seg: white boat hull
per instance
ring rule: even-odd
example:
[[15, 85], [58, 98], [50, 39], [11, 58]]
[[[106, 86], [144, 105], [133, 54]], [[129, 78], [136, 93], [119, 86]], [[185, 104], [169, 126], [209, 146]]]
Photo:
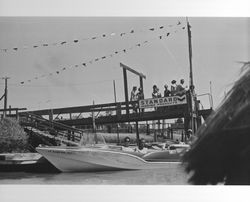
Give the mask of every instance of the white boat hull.
[[72, 148], [49, 147], [37, 147], [37, 151], [41, 154], [54, 165], [58, 169], [63, 172], [71, 172], [94, 171], [121, 170], [122, 169], [130, 170], [141, 169], [151, 169], [169, 167], [170, 164], [180, 163], [175, 161], [169, 162], [149, 162], [138, 156], [130, 153], [124, 152], [117, 150], [99, 148], [91, 147]]

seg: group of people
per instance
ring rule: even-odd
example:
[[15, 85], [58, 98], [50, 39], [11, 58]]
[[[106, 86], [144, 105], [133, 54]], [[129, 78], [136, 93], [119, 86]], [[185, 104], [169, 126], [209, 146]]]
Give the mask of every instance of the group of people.
[[[168, 84], [164, 85], [164, 95], [163, 97], [175, 96], [176, 95], [181, 94], [185, 92], [186, 92], [187, 88], [187, 86], [184, 86], [184, 81], [185, 83], [184, 79], [181, 79], [179, 84], [177, 86], [176, 80], [172, 80], [171, 85], [170, 91], [168, 88]], [[160, 94], [159, 89], [155, 84], [153, 87], [152, 98], [157, 98], [162, 97], [161, 92]]]
[[143, 91], [141, 87], [138, 88], [138, 90], [137, 92], [137, 88], [138, 87], [134, 86], [131, 92], [130, 101], [135, 101], [139, 100], [144, 99], [144, 96]]
[[142, 154], [146, 154], [148, 152], [148, 148], [145, 147], [145, 139], [142, 138], [139, 140], [138, 147], [134, 148], [131, 148], [130, 145], [130, 139], [129, 137], [125, 137], [124, 140], [124, 145], [122, 146], [122, 150], [128, 152], [137, 152]]
[[[176, 95], [181, 94], [187, 90], [187, 86], [184, 86], [184, 79], [181, 79], [179, 84], [177, 84], [176, 80], [172, 80], [170, 89], [169, 89], [167, 84], [165, 85], [164, 86], [164, 95], [163, 97], [175, 96]], [[139, 100], [144, 99], [144, 96], [143, 91], [141, 87], [138, 88], [138, 92], [136, 86], [133, 86], [131, 93], [130, 100], [131, 101], [135, 101]], [[157, 98], [162, 97], [162, 94], [161, 94], [157, 85], [154, 85], [153, 87], [152, 98]]]

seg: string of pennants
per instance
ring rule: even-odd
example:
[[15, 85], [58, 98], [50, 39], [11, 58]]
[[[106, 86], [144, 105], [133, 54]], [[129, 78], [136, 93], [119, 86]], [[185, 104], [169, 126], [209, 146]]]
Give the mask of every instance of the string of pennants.
[[[94, 58], [90, 60], [82, 62], [83, 63], [79, 64], [72, 65], [68, 67], [64, 67], [59, 70], [55, 71], [54, 73], [44, 74], [40, 76], [37, 76], [32, 79], [27, 80], [25, 81], [21, 81], [20, 84], [24, 85], [25, 83], [29, 83], [33, 81], [31, 80], [36, 80], [49, 76], [58, 75], [62, 72], [68, 69], [74, 68], [83, 67], [83, 68], [105, 59], [111, 58], [119, 54], [125, 54], [129, 51], [134, 49], [135, 48], [139, 48], [149, 43], [150, 42], [149, 40], [145, 40], [145, 41], [136, 44], [128, 48], [117, 50], [110, 54], [104, 55], [100, 57]], [[157, 36], [157, 39], [162, 39], [168, 37], [174, 33], [172, 32], [166, 32], [168, 33]], [[183, 26], [180, 29], [184, 30], [187, 27]], [[178, 32], [177, 28], [174, 32], [175, 33], [177, 33]], [[180, 22], [176, 25], [180, 25], [181, 24]]]
[[[118, 33], [113, 32], [109, 34], [104, 34], [106, 33], [96, 36], [94, 36], [81, 39], [75, 39], [68, 41], [64, 41], [49, 43], [45, 43], [37, 44], [29, 46], [18, 47], [6, 48], [2, 48], [1, 47], [0, 52], [4, 53], [11, 52], [16, 52], [21, 50], [30, 49], [32, 48], [33, 49], [55, 46], [62, 46], [68, 44], [79, 44], [81, 41], [92, 40], [102, 39], [110, 37], [117, 36], [124, 37], [125, 35], [134, 34], [142, 31], [137, 31], [133, 29], [131, 31]], [[166, 26], [152, 27], [146, 30], [149, 31], [153, 31], [162, 30], [169, 27], [174, 27], [175, 25], [180, 26], [181, 24], [181, 22], [179, 20], [177, 24], [166, 25], [168, 26]]]

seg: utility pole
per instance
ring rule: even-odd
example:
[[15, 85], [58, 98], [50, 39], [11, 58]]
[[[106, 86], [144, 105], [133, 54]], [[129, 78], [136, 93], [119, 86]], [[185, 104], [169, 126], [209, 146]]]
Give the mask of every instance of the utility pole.
[[[189, 86], [190, 92], [190, 112], [189, 112], [191, 116], [190, 115], [191, 123], [191, 128], [193, 133], [194, 133], [196, 129], [195, 123], [196, 117], [197, 119], [196, 106], [196, 99], [194, 93], [194, 88], [193, 75], [192, 58], [192, 46], [191, 37], [192, 39], [191, 32], [191, 27], [189, 23], [188, 18], [186, 18], [187, 24], [188, 43], [189, 57], [189, 62], [190, 72], [189, 76], [190, 80], [190, 88]], [[187, 134], [187, 131], [185, 131], [185, 134]], [[195, 112], [195, 116], [194, 118], [194, 114]], [[188, 128], [184, 129], [187, 130], [187, 129]]]
[[4, 108], [3, 117], [5, 118], [6, 117], [7, 109], [7, 97], [8, 87], [8, 83], [7, 82], [9, 78], [10, 80], [10, 77], [3, 77], [2, 79], [6, 80], [5, 81], [5, 85], [4, 100]]
[[190, 72], [190, 89], [192, 94], [194, 91], [193, 76], [192, 61], [192, 45], [191, 40], [192, 36], [191, 35], [191, 31], [190, 29], [191, 27], [189, 23], [188, 18], [186, 18], [187, 22], [187, 25], [188, 39], [189, 55]]

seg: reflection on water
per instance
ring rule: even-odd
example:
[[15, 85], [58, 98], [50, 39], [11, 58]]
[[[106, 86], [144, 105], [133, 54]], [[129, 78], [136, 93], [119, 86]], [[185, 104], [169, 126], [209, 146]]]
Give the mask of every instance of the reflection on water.
[[117, 184], [122, 185], [182, 185], [187, 184], [188, 177], [183, 168], [180, 164], [169, 164], [169, 167], [162, 169], [145, 170], [111, 171], [99, 172], [65, 173], [36, 173], [14, 172], [0, 172], [0, 184], [72, 184], [79, 185], [77, 184], [94, 185], [100, 185], [98, 184], [107, 185], [113, 185]]

